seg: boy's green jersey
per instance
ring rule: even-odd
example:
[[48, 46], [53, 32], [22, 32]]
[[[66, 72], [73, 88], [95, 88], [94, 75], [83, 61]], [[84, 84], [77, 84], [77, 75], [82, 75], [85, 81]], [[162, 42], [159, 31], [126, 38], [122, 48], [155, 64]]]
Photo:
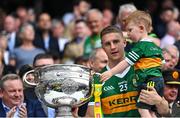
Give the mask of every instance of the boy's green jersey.
[[134, 65], [135, 70], [137, 75], [138, 75], [139, 79], [138, 79], [140, 83], [145, 81], [146, 79], [156, 77], [162, 77], [161, 68], [162, 63], [163, 61], [163, 57], [161, 48], [157, 46], [150, 40], [146, 39], [143, 39], [138, 42], [134, 44], [133, 48], [131, 50], [127, 55], [125, 59], [130, 65]]
[[[133, 67], [128, 67], [124, 72], [120, 74], [116, 74], [106, 81], [102, 88], [101, 101], [103, 115], [106, 117], [131, 117], [133, 116], [138, 117], [140, 116], [136, 107], [136, 98], [138, 94], [138, 93], [135, 86], [133, 85], [136, 85], [135, 81], [133, 81], [135, 78], [134, 71]], [[97, 77], [94, 77], [94, 83], [97, 84], [101, 83], [99, 77], [95, 76]], [[94, 104], [94, 97], [92, 97], [90, 101], [89, 105]], [[106, 67], [101, 71], [104, 72], [110, 69], [109, 68], [109, 67]]]

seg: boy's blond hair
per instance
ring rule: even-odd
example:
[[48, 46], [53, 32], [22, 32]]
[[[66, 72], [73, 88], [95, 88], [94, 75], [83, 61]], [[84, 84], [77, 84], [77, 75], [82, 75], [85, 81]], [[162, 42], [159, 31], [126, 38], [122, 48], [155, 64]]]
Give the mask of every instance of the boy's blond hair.
[[148, 33], [150, 33], [152, 30], [152, 20], [150, 14], [144, 11], [137, 10], [132, 13], [126, 18], [124, 22], [125, 22], [126, 26], [131, 22], [132, 22], [138, 25], [139, 24], [144, 25], [145, 28]]

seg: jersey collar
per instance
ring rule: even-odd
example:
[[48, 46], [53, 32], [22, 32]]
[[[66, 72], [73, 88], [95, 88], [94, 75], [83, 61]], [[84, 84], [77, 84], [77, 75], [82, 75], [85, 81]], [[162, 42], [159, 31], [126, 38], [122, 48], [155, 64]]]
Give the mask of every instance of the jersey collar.
[[[115, 74], [117, 75], [114, 75], [120, 78], [123, 78], [129, 71], [131, 66], [127, 67], [122, 73]], [[107, 64], [106, 69], [109, 70], [110, 70], [109, 66]]]

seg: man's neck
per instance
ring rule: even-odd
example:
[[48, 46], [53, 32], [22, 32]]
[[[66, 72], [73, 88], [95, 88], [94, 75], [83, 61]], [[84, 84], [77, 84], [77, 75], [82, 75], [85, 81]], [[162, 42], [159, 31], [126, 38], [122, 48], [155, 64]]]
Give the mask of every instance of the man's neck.
[[114, 60], [110, 61], [109, 59], [108, 64], [109, 68], [111, 69], [116, 66], [119, 62], [123, 60], [125, 58], [123, 58], [118, 60]]

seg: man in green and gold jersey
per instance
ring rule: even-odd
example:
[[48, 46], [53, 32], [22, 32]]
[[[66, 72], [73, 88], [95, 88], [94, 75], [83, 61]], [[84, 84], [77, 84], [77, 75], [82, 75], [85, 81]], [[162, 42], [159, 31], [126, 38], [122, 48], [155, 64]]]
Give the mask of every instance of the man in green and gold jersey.
[[[135, 73], [133, 67], [128, 67], [124, 72], [117, 74], [113, 76], [103, 84], [102, 89], [102, 93], [100, 97], [101, 102], [101, 106], [104, 117], [138, 117], [140, 116], [136, 107], [136, 97], [138, 93], [135, 86], [136, 86], [135, 79]], [[124, 48], [126, 45], [125, 39], [124, 39], [122, 34], [119, 29], [120, 28], [115, 27], [111, 30], [107, 32], [106, 37], [101, 38], [102, 44], [102, 46], [106, 53], [108, 57], [108, 65], [102, 69], [101, 73], [102, 72], [106, 71], [113, 67], [119, 63], [119, 61], [123, 60], [125, 56]], [[89, 103], [88, 108], [86, 115], [86, 116], [93, 117], [94, 115], [94, 98], [93, 96]], [[95, 84], [97, 84], [101, 83], [99, 78], [95, 78]]]

